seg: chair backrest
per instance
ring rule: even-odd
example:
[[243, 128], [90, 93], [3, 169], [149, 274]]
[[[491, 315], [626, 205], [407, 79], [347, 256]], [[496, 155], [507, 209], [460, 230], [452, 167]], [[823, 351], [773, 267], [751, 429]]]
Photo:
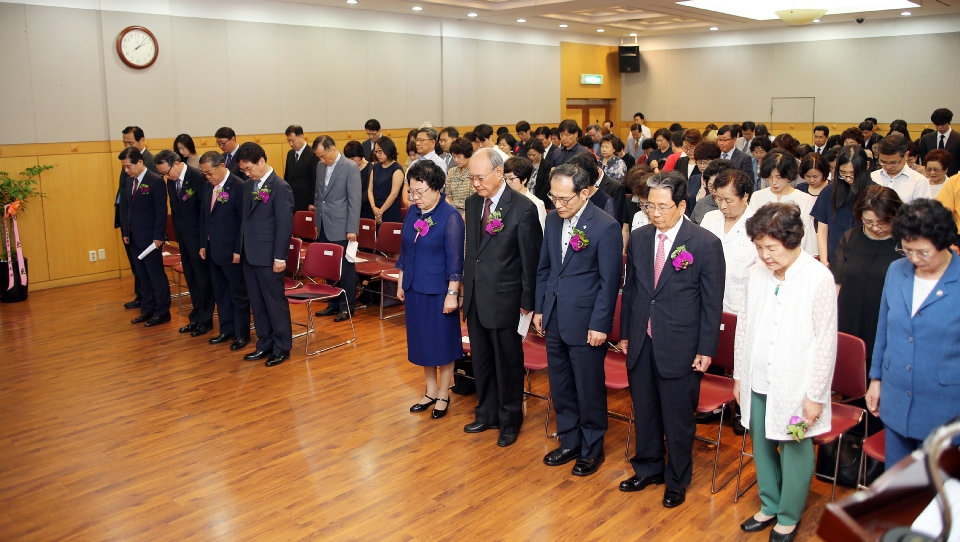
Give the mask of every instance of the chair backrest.
[[615, 311], [612, 329], [611, 333], [607, 336], [610, 343], [617, 344], [621, 339], [620, 319], [621, 315], [622, 293], [618, 293], [615, 307]]
[[296, 237], [291, 237], [286, 260], [286, 267], [285, 271], [288, 276], [292, 277], [296, 277], [300, 270], [301, 260], [300, 258], [302, 246], [302, 241]]
[[172, 215], [168, 213], [167, 215], [166, 230], [167, 242], [177, 242], [176, 235], [173, 224]]
[[381, 225], [377, 235], [376, 250], [384, 254], [399, 254], [401, 246], [402, 223], [397, 222], [383, 222]]
[[312, 242], [316, 239], [316, 235], [314, 220], [314, 213], [309, 211], [297, 211], [294, 215], [294, 221], [292, 235], [308, 242]]
[[328, 280], [336, 282], [340, 280], [341, 276], [341, 266], [344, 250], [342, 246], [330, 243], [324, 243], [316, 242], [308, 246], [302, 269], [304, 275], [311, 278]]
[[401, 208], [401, 222], [405, 220], [408, 210], [408, 208]]
[[721, 321], [721, 326], [718, 351], [713, 360], [712, 364], [725, 369], [734, 370], [734, 347], [737, 319], [737, 315], [723, 311]]
[[357, 240], [360, 248], [372, 251], [376, 249], [376, 243], [377, 239], [376, 230], [376, 224], [375, 220], [366, 218], [360, 218], [358, 236]]
[[831, 390], [849, 398], [859, 398], [864, 396], [867, 388], [866, 381], [866, 345], [862, 339], [838, 331], [836, 361]]

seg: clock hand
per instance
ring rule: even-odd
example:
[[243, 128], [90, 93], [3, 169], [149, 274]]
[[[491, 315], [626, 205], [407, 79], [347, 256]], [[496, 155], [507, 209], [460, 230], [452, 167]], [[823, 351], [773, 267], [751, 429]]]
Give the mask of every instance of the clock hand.
[[145, 39], [133, 50], [135, 50], [139, 49], [142, 45], [146, 44], [147, 40]]

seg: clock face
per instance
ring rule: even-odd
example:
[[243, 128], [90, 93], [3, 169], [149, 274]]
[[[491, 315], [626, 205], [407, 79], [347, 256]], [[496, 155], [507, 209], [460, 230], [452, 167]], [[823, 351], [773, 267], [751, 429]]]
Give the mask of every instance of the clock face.
[[156, 39], [150, 31], [142, 27], [130, 27], [121, 32], [117, 44], [118, 53], [125, 64], [136, 69], [143, 69], [153, 64], [157, 57], [158, 47]]

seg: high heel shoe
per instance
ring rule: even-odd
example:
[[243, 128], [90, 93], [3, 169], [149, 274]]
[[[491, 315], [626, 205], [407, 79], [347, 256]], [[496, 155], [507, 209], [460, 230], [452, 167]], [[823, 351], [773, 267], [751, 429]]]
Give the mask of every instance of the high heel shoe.
[[450, 402], [449, 398], [445, 399], [439, 398], [435, 401], [443, 401], [448, 405], [442, 410], [438, 410], [435, 405], [430, 418], [434, 419], [439, 419], [445, 416], [449, 407]]
[[418, 413], [426, 411], [428, 408], [436, 403], [437, 399], [425, 395], [423, 396], [431, 401], [424, 403], [418, 403], [410, 407], [410, 413]]

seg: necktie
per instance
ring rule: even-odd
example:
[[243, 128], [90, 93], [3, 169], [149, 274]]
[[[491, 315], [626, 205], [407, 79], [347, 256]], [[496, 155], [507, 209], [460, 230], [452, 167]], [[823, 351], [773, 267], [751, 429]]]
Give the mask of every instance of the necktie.
[[817, 146], [815, 152], [818, 154], [822, 154], [822, 147]]
[[938, 149], [944, 149], [945, 147], [945, 136], [944, 134], [940, 134], [940, 140], [938, 145]]
[[[665, 263], [665, 243], [667, 236], [662, 233], [658, 235], [659, 241], [658, 247], [655, 259], [654, 280], [654, 287], [656, 288]], [[648, 317], [647, 333], [652, 339], [652, 330], [651, 321]]]
[[135, 178], [134, 181], [132, 196], [132, 200], [135, 200], [136, 194], [137, 196], [139, 186], [140, 184], [139, 180]]
[[723, 159], [725, 159], [729, 160], [730, 158], [730, 157], [729, 153], [723, 153], [722, 156]]
[[214, 208], [217, 196], [219, 195], [222, 190], [220, 187], [216, 187], [212, 194], [210, 205], [210, 211], [212, 212], [213, 208]]
[[483, 211], [481, 220], [482, 228], [484, 231], [490, 220], [489, 217], [491, 213], [492, 200], [488, 198], [485, 201], [485, 205]]
[[232, 155], [228, 153], [225, 158], [224, 165], [229, 168], [230, 164], [231, 166], [232, 159]]
[[182, 180], [179, 180], [178, 178], [177, 185], [177, 191], [178, 197], [181, 193], [182, 185]]

